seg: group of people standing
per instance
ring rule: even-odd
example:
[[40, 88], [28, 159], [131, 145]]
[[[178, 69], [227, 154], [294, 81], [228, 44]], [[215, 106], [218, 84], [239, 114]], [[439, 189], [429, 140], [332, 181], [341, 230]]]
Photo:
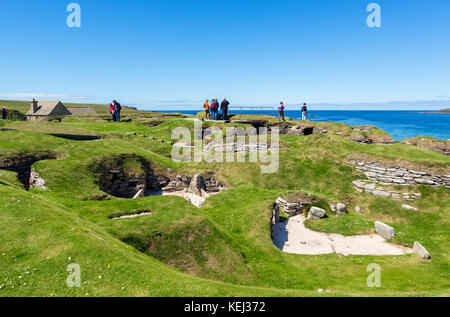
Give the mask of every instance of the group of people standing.
[[[285, 107], [283, 102], [280, 102], [280, 105], [277, 110], [278, 114], [278, 121], [282, 120], [286, 122], [284, 114], [285, 108]], [[302, 121], [307, 120], [307, 106], [305, 102], [301, 108], [302, 116]]]
[[2, 120], [6, 120], [7, 119], [8, 111], [7, 107], [2, 107], [1, 114], [1, 116]]
[[222, 112], [223, 121], [228, 119], [228, 109], [230, 104], [224, 96], [224, 98], [220, 104], [220, 106], [217, 98], [212, 98], [211, 101], [207, 100], [205, 100], [204, 107], [206, 114], [206, 119], [218, 120], [218, 117], [219, 107]]
[[120, 122], [120, 118], [121, 106], [116, 100], [113, 100], [113, 102], [109, 104], [109, 111], [112, 116], [112, 121], [115, 122]]

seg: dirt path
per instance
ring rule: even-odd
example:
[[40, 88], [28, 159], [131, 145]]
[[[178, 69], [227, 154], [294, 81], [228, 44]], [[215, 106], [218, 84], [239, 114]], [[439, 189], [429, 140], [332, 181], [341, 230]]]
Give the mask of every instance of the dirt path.
[[299, 254], [306, 254], [313, 255], [335, 253], [345, 255], [399, 255], [411, 253], [411, 249], [401, 246], [386, 242], [381, 236], [375, 234], [369, 235], [345, 236], [338, 234], [329, 234], [312, 231], [304, 226], [305, 217], [302, 215], [290, 218], [289, 221], [276, 223], [273, 231], [273, 242], [283, 252]]

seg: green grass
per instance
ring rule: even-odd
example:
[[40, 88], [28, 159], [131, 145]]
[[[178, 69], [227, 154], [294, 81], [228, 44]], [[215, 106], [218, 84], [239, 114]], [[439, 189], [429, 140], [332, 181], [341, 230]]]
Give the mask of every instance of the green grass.
[[[344, 162], [354, 156], [444, 171], [449, 171], [450, 158], [437, 152], [399, 143], [391, 145], [362, 145], [351, 142], [345, 135], [323, 134], [303, 137], [292, 135], [281, 135], [280, 168], [276, 174], [261, 174], [259, 163], [174, 163], [170, 157], [171, 146], [159, 140], [170, 141], [172, 128], [184, 126], [192, 130], [193, 122], [177, 118], [159, 118], [160, 124], [153, 127], [144, 125], [150, 120], [134, 120], [117, 124], [100, 120], [71, 117], [57, 123], [2, 122], [0, 158], [12, 157], [21, 153], [55, 152], [57, 159], [36, 162], [33, 167], [46, 181], [47, 190], [34, 189], [25, 191], [12, 172], [0, 170], [0, 283], [0, 296], [161, 296], [449, 296], [450, 274], [449, 190], [422, 186], [417, 189], [423, 197], [412, 204], [420, 209], [416, 212], [401, 209], [401, 202], [357, 193], [350, 182], [362, 176]], [[325, 204], [346, 201], [350, 213], [339, 218], [332, 214], [326, 219], [305, 223], [308, 227], [318, 231], [339, 233], [349, 235], [373, 232], [373, 221], [380, 220], [392, 225], [397, 231], [395, 242], [410, 246], [418, 240], [431, 252], [432, 260], [424, 261], [414, 254], [397, 257], [354, 256], [340, 257], [336, 254], [308, 256], [283, 253], [274, 246], [270, 238], [271, 207], [276, 198], [291, 191], [310, 193], [319, 200], [319, 205], [328, 208]], [[157, 172], [170, 169], [175, 173], [191, 176], [198, 172], [213, 171], [230, 189], [208, 199], [200, 210], [180, 197], [158, 196], [131, 200], [112, 197], [104, 201], [88, 201], [104, 194], [99, 188], [93, 164], [124, 155], [146, 158]], [[382, 266], [382, 287], [378, 289], [368, 288], [366, 266], [376, 262]], [[77, 262], [82, 270], [82, 288], [67, 288], [67, 264]], [[78, 141], [51, 135], [64, 133], [102, 136], [99, 140]], [[143, 170], [139, 160], [130, 159], [122, 163], [130, 173], [138, 173]], [[113, 221], [118, 216], [151, 211], [151, 215]], [[331, 293], [317, 294], [317, 288], [331, 289]], [[363, 209], [360, 214], [353, 210], [357, 205]], [[229, 125], [210, 123], [223, 129]]]

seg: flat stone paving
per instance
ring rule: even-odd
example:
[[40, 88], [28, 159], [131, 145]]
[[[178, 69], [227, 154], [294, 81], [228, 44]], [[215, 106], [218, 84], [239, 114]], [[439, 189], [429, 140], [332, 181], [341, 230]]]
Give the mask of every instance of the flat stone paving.
[[385, 255], [401, 255], [411, 253], [412, 249], [386, 242], [381, 236], [375, 234], [367, 235], [346, 236], [338, 234], [329, 234], [312, 231], [304, 226], [305, 217], [302, 214], [291, 218], [288, 221], [275, 223], [273, 230], [273, 242], [275, 246], [284, 252], [298, 254], [313, 255], [337, 253], [344, 255], [374, 255], [378, 256]]

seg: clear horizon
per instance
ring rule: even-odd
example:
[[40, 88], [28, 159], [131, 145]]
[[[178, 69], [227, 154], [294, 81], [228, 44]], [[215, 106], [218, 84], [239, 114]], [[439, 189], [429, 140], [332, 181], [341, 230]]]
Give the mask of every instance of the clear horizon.
[[367, 5], [373, 1], [362, 0], [346, 1], [281, 0], [272, 2], [253, 0], [230, 0], [226, 2], [211, 0], [124, 1], [79, 0], [81, 28], [67, 26], [67, 3], [43, 2], [19, 0], [0, 3], [0, 28], [5, 49], [0, 51], [0, 65], [4, 76], [0, 79], [0, 99], [19, 100], [56, 100], [67, 102], [106, 104], [114, 99], [139, 109], [198, 109], [206, 98], [226, 96], [232, 104], [275, 106], [282, 100], [293, 110], [303, 102], [323, 110], [337, 110], [341, 107], [363, 110], [438, 110], [450, 107], [450, 25], [448, 18], [450, 2], [446, 0], [375, 1], [380, 5], [381, 27], [368, 28], [367, 21]]

